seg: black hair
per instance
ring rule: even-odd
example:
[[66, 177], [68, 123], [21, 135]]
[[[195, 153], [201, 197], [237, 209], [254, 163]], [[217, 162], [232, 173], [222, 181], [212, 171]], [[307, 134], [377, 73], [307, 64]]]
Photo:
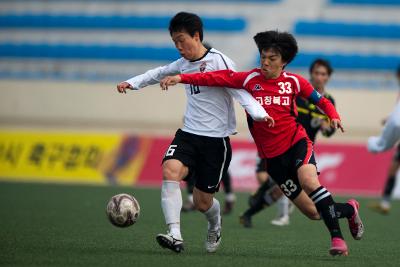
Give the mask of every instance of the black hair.
[[187, 33], [192, 37], [194, 36], [197, 31], [199, 33], [200, 41], [204, 40], [203, 39], [203, 24], [201, 18], [197, 15], [192, 13], [184, 12], [179, 12], [170, 20], [169, 29], [170, 35], [172, 35], [172, 33], [177, 32], [183, 31]]
[[399, 64], [396, 71], [396, 75], [399, 76], [400, 76], [400, 66]]
[[326, 59], [316, 58], [311, 64], [309, 70], [310, 75], [316, 66], [321, 66], [325, 67], [330, 77], [333, 72], [333, 69], [329, 61], [325, 60]]
[[257, 33], [253, 38], [258, 48], [260, 55], [263, 51], [271, 49], [275, 50], [280, 53], [282, 59], [287, 65], [293, 60], [296, 55], [298, 51], [298, 47], [297, 42], [293, 35], [287, 32], [280, 32], [276, 30], [274, 31], [266, 31]]

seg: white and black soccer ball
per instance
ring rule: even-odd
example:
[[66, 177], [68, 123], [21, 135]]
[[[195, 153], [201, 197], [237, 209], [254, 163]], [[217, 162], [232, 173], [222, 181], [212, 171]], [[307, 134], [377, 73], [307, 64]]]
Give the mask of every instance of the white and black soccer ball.
[[109, 219], [112, 224], [118, 227], [127, 227], [133, 225], [137, 220], [140, 214], [140, 207], [138, 201], [132, 196], [128, 194], [123, 193], [113, 196], [107, 204], [106, 212]]

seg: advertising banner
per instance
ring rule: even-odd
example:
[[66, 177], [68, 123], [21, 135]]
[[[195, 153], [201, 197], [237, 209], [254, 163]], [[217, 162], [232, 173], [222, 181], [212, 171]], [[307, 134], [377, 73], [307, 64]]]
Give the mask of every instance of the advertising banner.
[[[17, 131], [0, 131], [0, 180], [23, 181], [58, 182], [109, 184], [140, 186], [160, 186], [162, 181], [161, 161], [173, 137], [154, 137], [127, 135], [116, 133], [104, 133]], [[318, 143], [315, 148], [315, 154], [320, 174], [319, 178], [321, 183], [334, 193], [376, 196], [380, 194], [384, 186], [387, 171], [394, 151], [375, 155], [368, 152], [364, 144], [332, 144]], [[247, 140], [242, 141], [232, 140], [233, 153], [229, 171], [231, 175], [234, 189], [240, 191], [254, 191], [258, 185], [255, 177], [256, 157], [257, 153], [255, 145]], [[400, 195], [400, 189], [398, 185], [395, 190], [396, 195]]]

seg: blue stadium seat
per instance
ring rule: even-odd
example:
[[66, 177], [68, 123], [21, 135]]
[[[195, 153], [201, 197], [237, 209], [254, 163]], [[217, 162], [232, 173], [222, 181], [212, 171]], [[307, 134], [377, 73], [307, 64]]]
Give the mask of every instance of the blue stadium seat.
[[326, 36], [343, 37], [360, 38], [383, 39], [400, 39], [400, 24], [376, 24], [354, 23], [341, 22], [321, 21], [299, 21], [295, 24], [294, 31], [295, 35], [318, 36]]
[[400, 5], [400, 0], [330, 0], [330, 3], [333, 4], [341, 4], [360, 5], [383, 5], [381, 6], [388, 5]]
[[[96, 29], [117, 29], [152, 30], [167, 30], [171, 16], [129, 16], [111, 15], [107, 16], [78, 14], [72, 15], [30, 14], [0, 14], [0, 28], [51, 28]], [[203, 21], [206, 31], [215, 31], [238, 32], [244, 31], [246, 27], [246, 22], [245, 18], [239, 17], [226, 18], [222, 17], [218, 17], [202, 16]]]
[[[132, 60], [155, 61], [172, 61], [178, 59], [179, 55], [175, 48], [171, 47], [137, 46], [133, 46], [111, 45], [107, 46], [101, 45], [92, 45], [74, 44], [70, 45], [62, 44], [55, 45], [49, 44], [32, 44], [26, 43], [22, 44], [0, 43], [0, 58], [28, 58], [67, 59], [74, 59], [83, 60], [87, 59], [104, 60]], [[400, 56], [366, 55], [319, 54], [301, 52], [290, 65], [290, 67], [298, 67], [307, 68], [314, 59], [320, 57], [329, 60], [335, 69], [372, 70], [392, 70], [396, 68], [400, 61]]]
[[298, 53], [294, 61], [290, 63], [289, 67], [308, 68], [314, 59], [323, 58], [331, 62], [332, 66], [336, 69], [351, 70], [365, 70], [388, 71], [392, 71], [396, 69], [400, 63], [400, 56], [396, 56], [370, 55], [358, 55], [350, 54], [352, 55], [334, 54], [308, 53]]
[[30, 58], [65, 59], [76, 59], [81, 60], [87, 59], [110, 60], [134, 60], [157, 61], [172, 61], [178, 59], [180, 56], [176, 49], [172, 47], [137, 46], [109, 45], [108, 46], [95, 44], [91, 45], [79, 44], [55, 44], [41, 44], [23, 43], [19, 44], [7, 43], [0, 43], [0, 58]]

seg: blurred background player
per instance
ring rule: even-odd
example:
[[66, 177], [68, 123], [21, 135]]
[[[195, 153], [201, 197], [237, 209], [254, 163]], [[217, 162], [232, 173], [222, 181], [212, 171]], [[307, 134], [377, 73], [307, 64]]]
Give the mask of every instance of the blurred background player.
[[[279, 189], [272, 179], [269, 179], [261, 185], [256, 192], [249, 200], [249, 207], [240, 218], [240, 222], [246, 227], [252, 227], [251, 217], [263, 209], [272, 205], [278, 200], [278, 210], [277, 217], [271, 221], [271, 224], [279, 226], [288, 225], [290, 212], [292, 212], [294, 208], [288, 200]], [[317, 133], [321, 132], [323, 136], [329, 137], [334, 134], [335, 129], [331, 127], [329, 119], [318, 107], [303, 97], [298, 97], [296, 100], [298, 115], [297, 120], [305, 129], [309, 138], [315, 144]], [[311, 86], [334, 105], [336, 104], [332, 96], [326, 92], [326, 86], [333, 72], [333, 69], [328, 61], [323, 59], [316, 59], [311, 63], [309, 70]], [[261, 172], [263, 177], [268, 177], [266, 162], [260, 161], [257, 167], [257, 173]]]
[[346, 203], [335, 202], [330, 192], [319, 183], [312, 143], [303, 127], [296, 121], [297, 113], [295, 107], [296, 96], [307, 98], [320, 108], [330, 118], [332, 127], [339, 128], [344, 132], [340, 117], [333, 105], [330, 101], [316, 91], [308, 81], [299, 75], [285, 72], [284, 68], [293, 60], [298, 51], [297, 41], [289, 32], [267, 31], [257, 33], [254, 37], [260, 56], [260, 67], [244, 72], [235, 72], [231, 70], [222, 70], [202, 73], [182, 74], [164, 78], [160, 83], [163, 90], [167, 90], [169, 86], [179, 83], [245, 89], [253, 95], [276, 119], [276, 123], [274, 127], [269, 123], [253, 121], [248, 117], [248, 125], [261, 157], [267, 159], [267, 171], [284, 192], [303, 213], [311, 219], [322, 219], [331, 237], [331, 245], [329, 252], [332, 256], [339, 255], [348, 255], [348, 249], [340, 228], [339, 219], [347, 218], [352, 237], [357, 240], [361, 239], [364, 231], [363, 225], [359, 215], [359, 203], [352, 198]]
[[[178, 253], [184, 249], [180, 226], [180, 214], [182, 207], [182, 197], [180, 187], [180, 181], [194, 174], [195, 184], [193, 194], [193, 198], [196, 209], [203, 213], [208, 221], [207, 234], [205, 246], [207, 252], [215, 252], [221, 243], [221, 218], [219, 201], [213, 196], [218, 190], [222, 176], [228, 169], [231, 158], [231, 149], [229, 135], [236, 134], [236, 122], [232, 97], [235, 97], [251, 116], [256, 120], [272, 120], [258, 102], [245, 90], [241, 90], [232, 94], [231, 90], [213, 89], [207, 86], [185, 85], [187, 104], [182, 128], [178, 129], [174, 138], [165, 154], [162, 163], [163, 181], [161, 189], [161, 204], [168, 230], [167, 234], [157, 234], [156, 240], [162, 248], [167, 248]], [[203, 45], [203, 23], [197, 15], [181, 11], [170, 20], [169, 31], [176, 48], [182, 57], [168, 65], [150, 70], [117, 85], [119, 93], [126, 93], [127, 88], [136, 90], [157, 83], [166, 76], [181, 73], [206, 72], [211, 70], [228, 69], [235, 69], [233, 61], [214, 48], [208, 49]]]
[[[400, 137], [399, 133], [400, 117], [400, 111], [399, 113], [400, 105], [400, 90], [397, 99], [397, 105], [394, 112], [386, 119], [383, 122], [385, 126], [382, 135], [378, 138], [374, 138], [370, 139], [369, 144], [369, 151], [377, 153], [383, 151], [390, 148], [397, 141], [397, 147], [388, 170], [387, 178], [383, 192], [381, 202], [374, 202], [369, 205], [370, 208], [380, 213], [384, 214], [388, 214], [390, 210], [390, 204], [393, 190], [395, 186], [396, 180], [396, 176], [400, 168]], [[397, 69], [396, 76], [400, 86], [400, 64]], [[397, 130], [395, 129], [397, 124]]]
[[[222, 183], [225, 195], [225, 199], [223, 213], [224, 215], [228, 215], [232, 212], [236, 199], [236, 197], [233, 191], [232, 186], [232, 179], [230, 174], [229, 171], [228, 171], [223, 174], [221, 182]], [[187, 212], [194, 211], [195, 207], [193, 201], [193, 191], [195, 183], [194, 177], [193, 176], [191, 177], [186, 179], [187, 185], [186, 183], [187, 191], [187, 199], [184, 204], [183, 203], [182, 210], [183, 212]]]

